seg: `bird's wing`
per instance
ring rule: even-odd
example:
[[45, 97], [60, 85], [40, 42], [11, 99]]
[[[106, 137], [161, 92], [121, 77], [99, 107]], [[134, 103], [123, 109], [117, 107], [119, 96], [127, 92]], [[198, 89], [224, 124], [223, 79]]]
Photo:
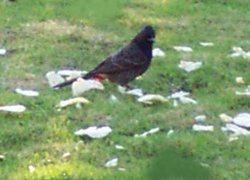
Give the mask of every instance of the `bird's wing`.
[[138, 47], [136, 44], [129, 44], [129, 45], [125, 47], [120, 50], [115, 54], [109, 57], [101, 63], [93, 70], [90, 72], [93, 74], [108, 74], [131, 69], [136, 68], [139, 66], [143, 66], [147, 61], [147, 58]]

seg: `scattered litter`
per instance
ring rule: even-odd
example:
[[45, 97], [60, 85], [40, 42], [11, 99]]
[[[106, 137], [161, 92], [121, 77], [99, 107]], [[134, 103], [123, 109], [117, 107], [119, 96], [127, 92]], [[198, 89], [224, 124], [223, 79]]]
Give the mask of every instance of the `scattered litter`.
[[26, 109], [26, 107], [22, 105], [10, 105], [8, 106], [0, 106], [0, 111], [14, 112], [19, 113], [24, 112]]
[[197, 104], [197, 101], [196, 101], [191, 98], [187, 97], [180, 97], [179, 99], [181, 103], [186, 104]]
[[112, 167], [116, 167], [118, 164], [118, 158], [115, 158], [110, 160], [105, 163], [105, 167], [109, 167], [108, 168]]
[[239, 139], [239, 137], [235, 136], [230, 136], [229, 138], [229, 142], [235, 141]]
[[236, 95], [243, 96], [250, 96], [250, 91], [242, 92], [236, 91]]
[[190, 93], [188, 92], [183, 91], [179, 91], [177, 92], [176, 92], [172, 94], [170, 94], [172, 95], [168, 97], [171, 99], [176, 99], [186, 96], [190, 95]]
[[160, 129], [159, 127], [155, 128], [154, 128], [141, 134], [135, 134], [134, 137], [145, 137], [151, 134], [153, 134], [161, 130]]
[[198, 116], [197, 116], [194, 118], [197, 123], [200, 123], [205, 122], [206, 118], [206, 116], [204, 115], [200, 115]]
[[78, 78], [77, 81], [73, 82], [72, 87], [72, 92], [73, 96], [78, 96], [82, 94], [87, 91], [94, 89], [103, 90], [104, 88], [104, 86], [99, 81], [93, 80], [87, 80], [80, 78]]
[[67, 152], [62, 155], [62, 159], [67, 160], [69, 160], [71, 156], [71, 153], [69, 152]]
[[224, 122], [232, 122], [233, 118], [230, 116], [224, 113], [223, 113], [219, 115], [220, 119]]
[[245, 59], [246, 59], [250, 58], [250, 51], [247, 52], [245, 51], [240, 47], [233, 47], [232, 49], [233, 53], [229, 56], [232, 57], [241, 57]]
[[115, 148], [119, 150], [124, 150], [125, 148], [123, 146], [119, 145], [115, 145]]
[[16, 91], [15, 92], [22, 95], [30, 97], [34, 97], [39, 96], [39, 92], [32, 90], [25, 90], [18, 88], [14, 90]]
[[126, 87], [118, 85], [117, 87], [119, 92], [122, 94], [125, 94], [126, 92]]
[[176, 51], [183, 52], [193, 52], [193, 49], [191, 47], [183, 46], [174, 46], [174, 48]]
[[157, 48], [153, 49], [153, 50], [152, 54], [153, 52], [153, 57], [165, 57], [165, 53], [159, 48]]
[[195, 131], [211, 131], [209, 132], [214, 131], [214, 127], [211, 125], [201, 125], [195, 124], [192, 126], [192, 130]]
[[148, 94], [143, 96], [142, 96], [137, 99], [137, 101], [142, 103], [151, 105], [152, 104], [158, 102], [162, 102], [160, 103], [167, 102], [168, 100], [168, 99], [160, 95], [154, 94]]
[[86, 135], [92, 138], [101, 138], [105, 137], [112, 132], [112, 130], [109, 126], [105, 126], [101, 127], [91, 126], [93, 127], [89, 127], [85, 129], [81, 129], [75, 132], [74, 134], [78, 136], [82, 136]]
[[198, 69], [202, 66], [202, 62], [198, 61], [199, 62], [187, 61], [181, 60], [179, 65], [177, 66], [180, 68], [186, 71], [186, 72], [190, 72]]
[[174, 132], [173, 128], [172, 130], [171, 128], [167, 133], [167, 137], [173, 136], [172, 135]]
[[235, 80], [237, 84], [244, 84], [245, 83], [243, 77], [236, 77]]
[[138, 88], [133, 89], [129, 90], [126, 90], [126, 88], [122, 86], [118, 86], [118, 91], [123, 94], [127, 94], [131, 95], [138, 96], [138, 97], [143, 96], [143, 90]]
[[233, 136], [246, 135], [250, 135], [250, 131], [248, 131], [248, 130], [238, 126], [235, 124], [231, 123], [227, 123], [224, 128], [223, 126], [221, 129], [223, 131], [228, 131], [233, 133]]
[[60, 102], [57, 106], [58, 108], [62, 108], [75, 104], [79, 104], [77, 103], [82, 104], [86, 104], [90, 103], [89, 100], [85, 99], [87, 98], [80, 97], [76, 97], [78, 98], [67, 99], [69, 100], [64, 100], [60, 101]]
[[212, 42], [200, 42], [200, 45], [204, 47], [207, 47], [214, 46], [214, 43]]
[[0, 56], [2, 56], [6, 55], [7, 51], [6, 49], [2, 48], [0, 48]]
[[80, 149], [84, 148], [84, 142], [81, 140], [79, 141], [75, 144], [74, 149], [77, 151], [82, 150]]
[[111, 97], [109, 98], [110, 100], [115, 102], [118, 101], [118, 98], [114, 95], [113, 94], [109, 96]]
[[173, 101], [173, 106], [176, 107], [178, 106], [178, 102], [175, 98]]
[[246, 88], [243, 92], [237, 91], [235, 93], [236, 95], [243, 96], [250, 96], [250, 86], [247, 87], [249, 88]]
[[59, 84], [64, 82], [65, 81], [63, 77], [60, 75], [56, 73], [54, 72], [56, 71], [51, 71], [47, 73], [46, 76], [47, 79], [50, 87], [53, 87]]
[[210, 166], [210, 165], [206, 163], [202, 163], [202, 161], [200, 164], [202, 167], [209, 168]]
[[0, 155], [0, 159], [1, 161], [5, 160], [5, 156], [4, 155]]
[[28, 168], [30, 173], [33, 173], [36, 169], [33, 165], [29, 165]]
[[185, 96], [187, 96], [191, 94], [188, 92], [182, 91], [178, 91], [180, 92], [176, 92], [172, 94], [169, 96], [168, 95], [168, 99], [174, 99], [174, 107], [177, 107], [178, 106], [178, 102], [175, 100], [179, 100], [182, 104], [189, 104], [189, 103], [193, 104], [197, 104], [197, 101], [196, 101], [191, 98]]
[[126, 171], [126, 169], [124, 168], [118, 168], [119, 171]]
[[86, 74], [88, 72], [86, 71], [72, 70], [60, 70], [56, 73], [64, 77], [68, 77], [73, 78], [79, 77]]
[[135, 89], [129, 90], [125, 92], [127, 94], [137, 96], [139, 97], [143, 96], [143, 92], [142, 89], [137, 88]]
[[242, 113], [238, 114], [235, 118], [234, 116], [233, 123], [235, 124], [242, 127], [249, 128], [250, 128], [250, 113]]

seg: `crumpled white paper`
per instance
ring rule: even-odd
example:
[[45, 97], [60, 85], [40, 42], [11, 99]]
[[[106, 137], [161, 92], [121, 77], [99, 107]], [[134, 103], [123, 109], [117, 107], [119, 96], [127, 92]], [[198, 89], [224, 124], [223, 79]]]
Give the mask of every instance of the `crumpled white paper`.
[[78, 98], [67, 99], [69, 100], [64, 100], [60, 101], [60, 102], [57, 106], [58, 108], [62, 108], [75, 104], [87, 104], [91, 102], [85, 98], [81, 97], [76, 97]]
[[199, 115], [194, 118], [197, 123], [200, 122], [205, 122], [206, 118], [206, 115]]
[[14, 90], [16, 91], [15, 92], [22, 95], [30, 97], [34, 97], [39, 96], [39, 92], [32, 90], [25, 90], [18, 88]]
[[245, 91], [240, 92], [242, 91], [236, 91], [235, 94], [239, 96], [250, 96], [250, 86], [248, 86], [245, 90]]
[[6, 55], [7, 51], [6, 49], [2, 48], [0, 48], [0, 56], [2, 56]]
[[214, 131], [214, 127], [211, 125], [204, 125], [194, 124], [192, 127], [193, 131], [211, 131], [209, 132]]
[[212, 42], [200, 42], [200, 45], [204, 47], [207, 47], [214, 46], [214, 43]]
[[104, 87], [102, 83], [98, 81], [94, 80], [87, 80], [80, 78], [78, 78], [77, 81], [73, 82], [72, 87], [72, 92], [73, 96], [78, 96], [84, 93], [85, 92], [93, 89], [102, 90], [104, 89]]
[[153, 134], [161, 130], [160, 129], [159, 127], [151, 129], [150, 130], [145, 132], [141, 134], [135, 134], [134, 137], [145, 137], [151, 134]]
[[229, 56], [234, 58], [235, 57], [241, 57], [245, 59], [246, 59], [250, 58], [250, 51], [247, 52], [245, 51], [240, 47], [233, 47], [232, 49], [233, 53]]
[[223, 126], [221, 129], [223, 131], [228, 131], [233, 133], [233, 136], [248, 135], [250, 135], [250, 131], [248, 131], [248, 130], [238, 126], [235, 124], [231, 123], [227, 123], [224, 128]]
[[115, 144], [115, 148], [119, 150], [123, 150], [126, 149], [122, 146], [117, 144], [116, 146]]
[[68, 70], [64, 69], [66, 70], [61, 70], [57, 71], [57, 74], [62, 75], [60, 76], [68, 77], [72, 78], [79, 77], [87, 73], [87, 71], [73, 70]]
[[243, 127], [250, 128], [250, 113], [241, 113], [239, 114], [233, 118], [233, 123], [234, 123], [239, 126]]
[[126, 90], [126, 88], [122, 86], [118, 86], [118, 91], [123, 94], [127, 94], [136, 96], [140, 97], [143, 96], [143, 90], [138, 88]]
[[56, 73], [54, 72], [56, 71], [51, 71], [47, 73], [46, 76], [47, 79], [50, 87], [53, 87], [59, 84], [64, 82], [65, 81], [63, 77], [60, 75]]
[[185, 46], [174, 46], [174, 48], [176, 51], [183, 52], [193, 52], [193, 49], [191, 47]]
[[154, 48], [152, 53], [153, 55], [153, 57], [165, 57], [165, 53], [159, 48]]
[[223, 113], [219, 115], [220, 119], [224, 122], [232, 122], [233, 118], [230, 116], [224, 113]]
[[118, 164], [118, 158], [115, 158], [110, 160], [105, 163], [105, 167], [109, 167], [108, 168], [112, 167], [116, 167]]
[[142, 103], [152, 105], [154, 103], [160, 102], [163, 103], [168, 101], [168, 99], [160, 95], [156, 94], [148, 94], [143, 96], [142, 96], [137, 99], [137, 101]]
[[183, 104], [198, 104], [196, 103], [198, 102], [193, 99], [189, 97], [186, 97], [191, 94], [188, 92], [183, 91], [179, 91], [177, 92], [176, 92], [172, 94], [169, 97], [168, 95], [168, 99], [174, 99], [174, 107], [177, 107], [178, 106], [178, 102], [175, 100], [179, 100], [179, 102], [181, 102]]
[[0, 106], [0, 111], [13, 112], [20, 113], [25, 111], [26, 109], [26, 107], [22, 105], [18, 105], [20, 104], [16, 105], [12, 105], [4, 106]]
[[180, 68], [186, 71], [186, 72], [190, 72], [198, 69], [202, 66], [202, 62], [199, 61], [195, 62], [191, 61], [187, 61], [181, 60], [179, 65], [177, 66]]
[[245, 83], [243, 77], [236, 77], [235, 80], [237, 84], [244, 84]]
[[78, 136], [82, 136], [86, 135], [90, 137], [91, 138], [103, 138], [105, 137], [112, 132], [112, 129], [108, 126], [99, 127], [95, 126], [90, 126], [92, 127], [89, 127], [85, 129], [81, 129], [75, 132], [74, 134]]

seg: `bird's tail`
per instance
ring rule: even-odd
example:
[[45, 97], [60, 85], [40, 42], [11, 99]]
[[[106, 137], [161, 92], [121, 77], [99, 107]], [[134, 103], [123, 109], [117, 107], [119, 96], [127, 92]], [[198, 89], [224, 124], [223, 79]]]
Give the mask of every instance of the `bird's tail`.
[[93, 73], [91, 72], [88, 73], [82, 76], [71, 79], [62, 83], [58, 84], [52, 87], [55, 88], [59, 88], [59, 89], [64, 87], [70, 85], [79, 78], [82, 78], [86, 80], [88, 79], [92, 79], [93, 77]]

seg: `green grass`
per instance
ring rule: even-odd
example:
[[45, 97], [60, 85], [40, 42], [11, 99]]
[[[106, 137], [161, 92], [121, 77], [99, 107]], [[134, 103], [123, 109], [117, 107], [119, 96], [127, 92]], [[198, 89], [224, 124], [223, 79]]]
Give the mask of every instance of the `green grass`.
[[[206, 0], [163, 0], [159, 1], [145, 0], [126, 0], [90, 1], [42, 0], [19, 0], [13, 3], [3, 0], [0, 4], [0, 44], [9, 49], [17, 49], [14, 53], [0, 58], [0, 105], [20, 103], [27, 106], [28, 110], [22, 114], [0, 113], [0, 154], [5, 155], [6, 159], [0, 162], [0, 179], [156, 179], [249, 179], [249, 154], [250, 146], [248, 137], [242, 137], [237, 141], [228, 143], [228, 136], [219, 129], [223, 125], [218, 116], [222, 112], [233, 116], [239, 112], [250, 111], [250, 99], [235, 96], [234, 91], [246, 87], [235, 84], [235, 76], [242, 76], [249, 85], [250, 79], [250, 61], [240, 58], [232, 60], [229, 56], [232, 46], [240, 46], [249, 51], [250, 43], [250, 13], [247, 0]], [[198, 101], [198, 105], [184, 105], [174, 108], [170, 103], [145, 106], [136, 102], [134, 98], [120, 94], [114, 84], [105, 81], [105, 91], [88, 92], [84, 96], [93, 102], [79, 110], [72, 106], [57, 113], [55, 106], [60, 100], [72, 97], [69, 87], [58, 92], [49, 88], [44, 77], [48, 71], [69, 68], [89, 70], [103, 59], [129, 41], [144, 24], [151, 24], [157, 29], [157, 42], [155, 46], [164, 50], [168, 56], [164, 58], [156, 58], [147, 72], [141, 80], [132, 83], [148, 92], [161, 94], [167, 97], [174, 89], [181, 88], [191, 92], [193, 97]], [[74, 136], [74, 131], [84, 126], [109, 124], [113, 129], [112, 134], [104, 139], [94, 140], [85, 140]], [[215, 133], [196, 133], [191, 130], [194, 116], [206, 113], [208, 123], [215, 126]], [[186, 73], [176, 67], [180, 60], [190, 58], [204, 61], [202, 68], [192, 73]], [[36, 98], [27, 98], [14, 93], [16, 87], [37, 89], [41, 95]], [[159, 127], [165, 130], [143, 139], [133, 139], [132, 135], [155, 127]], [[105, 161], [115, 157], [119, 157], [119, 167], [126, 168], [125, 173], [114, 168], [108, 169], [104, 167]], [[178, 53], [171, 48], [176, 45], [189, 45], [195, 51], [189, 55]], [[212, 41], [216, 46], [204, 48], [198, 44], [202, 41]], [[115, 143], [123, 145], [127, 150], [119, 151], [114, 148]], [[110, 94], [118, 96], [119, 102], [109, 102]], [[70, 160], [66, 160], [61, 157], [66, 152], [71, 152]], [[30, 173], [28, 169], [29, 164], [35, 166], [37, 171]], [[166, 136], [168, 129], [175, 129], [174, 134], [170, 137]], [[200, 165], [206, 163], [206, 168]]]

